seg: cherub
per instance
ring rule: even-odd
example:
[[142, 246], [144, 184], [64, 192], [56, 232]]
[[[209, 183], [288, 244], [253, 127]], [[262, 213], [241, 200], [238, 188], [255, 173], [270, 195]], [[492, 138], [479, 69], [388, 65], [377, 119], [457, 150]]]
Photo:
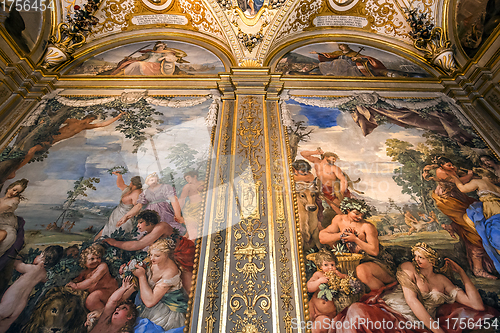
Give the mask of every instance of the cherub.
[[[321, 332], [328, 332], [328, 329], [322, 329], [322, 324], [324, 320], [333, 319], [337, 313], [336, 306], [333, 300], [329, 301], [318, 297], [318, 292], [319, 294], [321, 284], [328, 284], [329, 278], [326, 276], [332, 273], [342, 279], [348, 278], [348, 276], [338, 271], [336, 267], [338, 263], [336, 257], [329, 251], [325, 249], [321, 249], [315, 256], [314, 261], [318, 270], [313, 275], [307, 283], [308, 292], [313, 292], [314, 294], [309, 302], [310, 318], [314, 323], [312, 333]], [[319, 325], [315, 325], [317, 321]]]
[[47, 270], [56, 265], [63, 256], [64, 249], [61, 246], [55, 245], [48, 247], [39, 255], [34, 259], [33, 264], [25, 264], [18, 258], [15, 262], [15, 269], [22, 274], [20, 278], [15, 281], [7, 290], [3, 296], [0, 305], [0, 332], [6, 332], [11, 325], [18, 317], [22, 312], [26, 306], [32, 289], [40, 282], [45, 282], [47, 278]]
[[86, 323], [85, 324], [91, 332], [97, 333], [102, 332], [114, 333], [115, 332], [129, 332], [133, 330], [138, 313], [136, 308], [132, 301], [127, 300], [134, 288], [131, 282], [133, 276], [129, 276], [123, 279], [122, 286], [115, 291], [108, 300], [104, 309], [94, 311], [88, 314]]
[[104, 247], [98, 244], [93, 244], [83, 251], [80, 256], [80, 265], [86, 269], [75, 279], [71, 282], [67, 284], [67, 286], [77, 290], [87, 290], [89, 293], [85, 305], [88, 310], [92, 311], [104, 308], [109, 298], [118, 288], [117, 282], [110, 274], [107, 264], [101, 261], [105, 251]]

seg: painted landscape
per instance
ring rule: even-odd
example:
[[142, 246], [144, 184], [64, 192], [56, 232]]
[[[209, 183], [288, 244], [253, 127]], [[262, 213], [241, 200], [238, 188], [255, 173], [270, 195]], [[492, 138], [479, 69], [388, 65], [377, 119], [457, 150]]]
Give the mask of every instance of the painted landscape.
[[[106, 326], [107, 306], [114, 312], [121, 304], [119, 300], [136, 291], [141, 292], [137, 279], [151, 279], [151, 272], [159, 267], [165, 280], [163, 300], [139, 313], [136, 329], [146, 332], [182, 331], [191, 285], [195, 243], [201, 229], [204, 182], [210, 142], [210, 129], [205, 126], [205, 117], [212, 101], [206, 97], [150, 98], [144, 95], [131, 93], [116, 97], [83, 96], [75, 99], [59, 96], [43, 101], [24, 127], [2, 152], [0, 163], [2, 171], [1, 228], [6, 234], [2, 242], [1, 265], [2, 312], [6, 303], [20, 297], [15, 287], [24, 283], [17, 272], [13, 277], [14, 267], [19, 269], [18, 252], [27, 270], [38, 269], [41, 261], [46, 266], [27, 288], [35, 288], [22, 307], [0, 323], [1, 331], [18, 332], [60, 331], [65, 332], [86, 332], [93, 328], [99, 331]], [[55, 299], [66, 299], [56, 305], [66, 309], [74, 303], [74, 315], [59, 318], [59, 327], [44, 312], [43, 306], [56, 306]], [[126, 305], [135, 324], [136, 314], [132, 313], [133, 302]], [[147, 298], [137, 296], [135, 301], [139, 307]], [[151, 261], [151, 252], [159, 257]], [[88, 286], [96, 278], [97, 284]]]
[[[457, 119], [448, 103], [439, 99], [385, 99], [375, 94], [363, 93], [356, 96], [337, 98], [294, 97], [286, 103], [295, 123], [289, 130], [293, 173], [296, 184], [300, 227], [306, 259], [307, 288], [309, 293], [310, 328], [320, 331], [324, 322], [341, 324], [359, 323], [360, 313], [369, 321], [385, 321], [397, 324], [424, 322], [428, 315], [441, 323], [441, 327], [446, 333], [446, 319], [460, 317], [489, 320], [498, 316], [500, 306], [497, 293], [500, 288], [499, 244], [495, 239], [498, 232], [500, 185], [498, 179], [500, 163], [466, 121]], [[458, 296], [449, 306], [425, 298], [426, 288], [435, 289], [446, 295], [454, 288], [474, 285], [463, 294], [481, 296], [474, 304]], [[428, 314], [407, 312], [416, 292], [425, 295], [417, 301], [424, 305]], [[448, 287], [441, 289], [429, 279], [443, 278]], [[376, 304], [362, 295], [368, 294], [379, 299]], [[402, 332], [414, 332], [416, 327], [403, 327]], [[345, 332], [337, 327], [328, 332]], [[364, 328], [357, 328], [351, 332], [365, 332]], [[394, 332], [386, 328], [376, 332]]]

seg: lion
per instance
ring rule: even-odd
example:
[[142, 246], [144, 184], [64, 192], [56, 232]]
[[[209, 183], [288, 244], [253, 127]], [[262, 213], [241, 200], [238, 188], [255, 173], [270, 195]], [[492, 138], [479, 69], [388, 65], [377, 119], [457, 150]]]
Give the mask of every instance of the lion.
[[75, 291], [68, 287], [56, 287], [49, 290], [46, 294], [43, 299], [39, 301], [29, 320], [28, 324], [23, 329], [22, 333], [75, 333], [86, 332], [84, 325], [86, 320], [87, 312], [84, 305], [85, 298], [81, 291]]

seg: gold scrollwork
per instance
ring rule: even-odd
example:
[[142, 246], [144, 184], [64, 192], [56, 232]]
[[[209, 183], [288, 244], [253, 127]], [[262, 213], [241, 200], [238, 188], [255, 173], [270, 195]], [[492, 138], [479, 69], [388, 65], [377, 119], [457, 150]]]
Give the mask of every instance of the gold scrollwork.
[[275, 194], [274, 203], [276, 211], [276, 220], [278, 235], [278, 240], [279, 246], [278, 250], [280, 254], [279, 260], [280, 264], [278, 279], [281, 291], [280, 299], [282, 300], [281, 307], [285, 314], [283, 318], [285, 325], [285, 333], [292, 333], [291, 312], [293, 310], [292, 299], [292, 292], [293, 282], [291, 270], [288, 264], [289, 262], [288, 254], [289, 250], [286, 234], [288, 224], [286, 223], [283, 181], [282, 173], [283, 173], [282, 163], [283, 161], [280, 149], [280, 128], [277, 126], [278, 120], [275, 113], [271, 112], [270, 116], [271, 120], [271, 129], [272, 155], [274, 163], [272, 164], [273, 172], [273, 193]]
[[262, 169], [262, 165], [259, 160], [258, 154], [262, 152], [262, 137], [263, 129], [261, 121], [258, 114], [262, 107], [262, 106], [256, 97], [250, 96], [246, 96], [243, 100], [239, 107], [241, 108], [241, 119], [237, 131], [239, 144], [238, 153], [243, 154], [243, 159], [239, 166], [240, 171], [244, 172], [247, 166], [250, 165], [254, 176], [258, 179], [260, 178], [263, 171]]
[[[235, 271], [231, 276], [232, 293], [229, 304], [231, 311], [229, 320], [233, 322], [235, 326], [229, 331], [234, 333], [239, 332], [268, 332], [264, 315], [270, 318], [271, 297], [270, 292], [270, 278], [264, 273], [266, 266], [263, 260], [267, 258], [268, 251], [264, 242], [267, 235], [267, 227], [265, 222], [260, 219], [259, 193], [262, 186], [261, 182], [253, 183], [253, 176], [251, 171], [247, 169], [241, 176], [238, 184], [239, 192], [244, 198], [245, 190], [251, 192], [251, 197], [241, 199], [240, 207], [241, 212], [252, 212], [248, 215], [241, 213], [241, 219], [234, 228], [234, 237], [237, 242], [233, 254], [236, 260]], [[243, 315], [237, 312], [243, 309]], [[262, 314], [258, 315], [257, 307]], [[243, 259], [247, 262], [242, 263]]]
[[385, 34], [391, 34], [395, 36], [404, 36], [406, 31], [403, 31], [404, 23], [403, 21], [399, 20], [400, 13], [394, 8], [394, 4], [388, 0], [374, 0], [368, 2], [365, 8], [367, 14], [367, 18], [373, 30], [377, 30], [374, 28], [381, 28]]
[[123, 30], [129, 25], [131, 16], [140, 13], [140, 7], [135, 6], [135, 1], [125, 0], [107, 0], [97, 14], [99, 22], [93, 30], [90, 36], [97, 36], [102, 34], [105, 32], [110, 32], [118, 28]]
[[293, 33], [297, 33], [304, 30], [312, 25], [312, 18], [320, 12], [323, 7], [324, 1], [308, 0], [302, 0], [296, 5], [294, 9], [295, 15], [291, 15], [283, 24], [280, 29], [276, 31], [276, 41], [283, 40], [285, 39]]
[[214, 221], [215, 223], [215, 234], [213, 238], [214, 247], [213, 248], [213, 255], [210, 260], [213, 264], [210, 269], [208, 276], [207, 287], [207, 294], [208, 302], [205, 308], [209, 315], [205, 319], [205, 327], [207, 332], [213, 332], [216, 321], [215, 315], [219, 309], [216, 302], [219, 297], [219, 286], [221, 283], [221, 272], [218, 264], [221, 260], [220, 254], [222, 251], [222, 244], [224, 240], [222, 233], [222, 226], [225, 220], [225, 201], [227, 194], [228, 184], [224, 183], [219, 185], [216, 203], [216, 212]]

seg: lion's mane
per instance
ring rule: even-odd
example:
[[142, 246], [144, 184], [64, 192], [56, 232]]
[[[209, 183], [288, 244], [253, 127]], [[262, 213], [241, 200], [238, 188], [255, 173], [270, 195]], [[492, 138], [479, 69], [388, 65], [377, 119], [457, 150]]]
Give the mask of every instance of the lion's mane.
[[39, 301], [30, 317], [28, 324], [23, 329], [22, 333], [44, 333], [48, 332], [69, 333], [75, 333], [86, 332], [84, 325], [86, 319], [87, 311], [84, 305], [84, 296], [81, 291], [75, 291], [68, 287], [56, 287], [49, 290], [45, 295], [43, 299]]

